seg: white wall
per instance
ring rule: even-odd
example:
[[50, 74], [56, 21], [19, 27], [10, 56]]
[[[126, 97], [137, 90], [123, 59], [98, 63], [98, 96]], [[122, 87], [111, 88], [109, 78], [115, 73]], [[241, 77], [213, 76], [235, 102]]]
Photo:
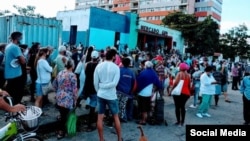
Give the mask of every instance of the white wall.
[[63, 31], [70, 31], [70, 26], [73, 25], [77, 25], [77, 31], [86, 31], [89, 27], [89, 21], [90, 13], [90, 9], [80, 9], [82, 10], [77, 10], [63, 11], [59, 11], [57, 14], [56, 19], [61, 20], [62, 20], [63, 27]]

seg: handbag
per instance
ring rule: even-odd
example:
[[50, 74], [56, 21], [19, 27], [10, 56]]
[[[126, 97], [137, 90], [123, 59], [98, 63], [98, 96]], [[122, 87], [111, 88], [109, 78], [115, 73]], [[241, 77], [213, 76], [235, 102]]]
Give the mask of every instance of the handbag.
[[56, 64], [53, 68], [52, 73], [52, 78], [55, 78], [57, 75], [57, 66]]
[[50, 93], [50, 92], [54, 92], [55, 90], [51, 82], [50, 80], [50, 82], [46, 84], [42, 84], [42, 89], [43, 95], [46, 95]]
[[77, 116], [75, 112], [75, 108], [71, 110], [68, 115], [66, 124], [67, 130], [67, 132], [69, 136], [73, 136], [76, 135], [76, 131], [77, 127], [76, 129], [77, 121]]
[[171, 95], [181, 95], [181, 91], [184, 83], [184, 80], [180, 80], [176, 87], [173, 89]]

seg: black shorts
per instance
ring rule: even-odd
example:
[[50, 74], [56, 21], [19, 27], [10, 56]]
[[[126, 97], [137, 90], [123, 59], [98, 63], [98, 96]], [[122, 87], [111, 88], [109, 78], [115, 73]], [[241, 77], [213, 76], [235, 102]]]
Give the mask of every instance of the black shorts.
[[138, 96], [138, 107], [140, 112], [149, 112], [151, 109], [151, 97], [150, 96], [148, 97]]

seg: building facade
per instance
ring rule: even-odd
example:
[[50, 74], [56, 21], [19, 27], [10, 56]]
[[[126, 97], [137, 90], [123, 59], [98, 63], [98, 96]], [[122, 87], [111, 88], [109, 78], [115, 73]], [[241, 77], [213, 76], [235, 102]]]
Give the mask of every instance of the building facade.
[[132, 49], [136, 47], [137, 41], [137, 34], [136, 30], [137, 26], [135, 21], [136, 21], [137, 14], [131, 13], [127, 13], [123, 15], [115, 13], [102, 9], [94, 7], [89, 7], [91, 8], [85, 9], [66, 11], [61, 11], [57, 13], [57, 19], [62, 20], [63, 26], [62, 37], [62, 41], [70, 44], [71, 45], [76, 45], [81, 42], [84, 46], [94, 45], [97, 50], [104, 49], [108, 46], [115, 46], [118, 40], [121, 47], [128, 45]]
[[124, 49], [126, 45], [130, 50], [134, 50], [138, 48], [145, 51], [145, 44], [148, 44], [148, 47], [150, 47], [150, 51], [156, 51], [159, 47], [163, 48], [167, 47], [169, 49], [174, 48], [180, 50], [183, 54], [184, 40], [180, 31], [170, 29], [166, 27], [139, 20], [138, 19], [138, 14], [129, 12], [122, 14], [115, 13], [99, 8], [93, 7], [88, 8], [76, 10], [66, 11], [61, 11], [57, 13], [57, 19], [62, 21], [63, 28], [62, 35], [62, 41], [67, 42], [71, 45], [76, 45], [81, 42], [85, 47], [92, 45], [98, 50], [104, 49], [108, 46], [116, 46], [118, 41], [119, 43], [118, 47], [120, 52], [125, 50]]
[[222, 4], [222, 0], [76, 0], [75, 9], [82, 9], [87, 8], [91, 6], [99, 7], [104, 9], [118, 13], [123, 14], [126, 12], [131, 12], [139, 14], [139, 17], [143, 20], [152, 23], [157, 24], [161, 24], [162, 19], [167, 15], [172, 12], [177, 11], [181, 11], [187, 14], [195, 14], [199, 19], [197, 20], [201, 21], [205, 19], [204, 18], [210, 15], [219, 25], [221, 20]]

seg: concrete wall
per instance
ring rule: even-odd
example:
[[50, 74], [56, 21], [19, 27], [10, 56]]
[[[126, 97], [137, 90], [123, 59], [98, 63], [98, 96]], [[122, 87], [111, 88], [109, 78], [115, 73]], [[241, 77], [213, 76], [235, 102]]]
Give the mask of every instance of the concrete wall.
[[87, 31], [89, 28], [90, 10], [91, 9], [82, 9], [80, 10], [62, 11], [59, 12], [58, 11], [56, 19], [64, 21], [62, 23], [63, 27], [62, 38], [62, 42], [69, 42], [70, 34], [70, 29], [72, 25], [76, 25], [77, 27], [76, 44], [77, 44], [80, 42], [82, 42], [84, 46], [86, 46], [88, 42], [87, 35]]

